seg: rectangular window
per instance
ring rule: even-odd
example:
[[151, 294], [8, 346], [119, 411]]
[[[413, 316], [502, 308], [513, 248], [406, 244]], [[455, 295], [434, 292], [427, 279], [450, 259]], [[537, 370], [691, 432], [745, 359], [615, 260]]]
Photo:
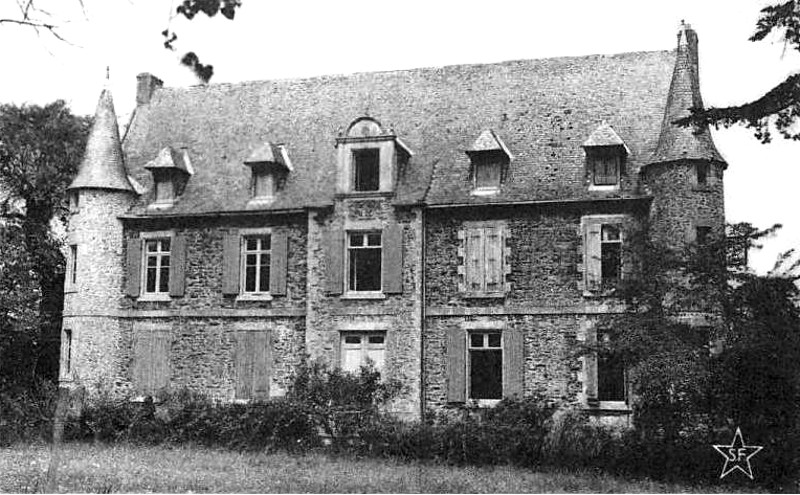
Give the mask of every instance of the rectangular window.
[[696, 163], [696, 179], [698, 185], [708, 185], [709, 167], [708, 163]]
[[592, 157], [593, 167], [592, 171], [593, 181], [593, 185], [617, 185], [619, 182], [619, 156], [615, 154], [597, 154]]
[[[625, 370], [623, 361], [618, 356], [600, 355], [597, 360], [597, 375], [598, 401], [625, 402], [626, 398]], [[608, 334], [605, 333], [598, 336], [601, 341], [608, 342], [609, 338]]]
[[265, 235], [245, 236], [242, 239], [242, 254], [241, 258], [243, 266], [241, 271], [243, 279], [242, 282], [243, 293], [268, 293], [270, 288], [270, 272], [271, 236], [268, 234]]
[[355, 373], [359, 372], [361, 367], [369, 365], [373, 366], [376, 371], [383, 372], [385, 361], [385, 332], [369, 332], [365, 333], [347, 332], [343, 332], [341, 338], [341, 370]]
[[80, 205], [80, 191], [74, 191], [69, 194], [69, 206], [70, 212], [75, 212], [79, 211]]
[[348, 253], [348, 290], [357, 292], [368, 291], [382, 291], [382, 245], [380, 232], [349, 232]]
[[708, 245], [711, 241], [711, 227], [707, 226], [696, 226], [696, 243], [700, 246], [704, 246]]
[[475, 166], [475, 189], [496, 189], [500, 187], [501, 164], [496, 161], [476, 159]]
[[274, 181], [273, 174], [263, 170], [257, 170], [253, 169], [253, 198], [272, 198], [274, 195]]
[[63, 346], [63, 363], [62, 368], [64, 376], [69, 376], [72, 370], [72, 357], [73, 337], [71, 329], [64, 329], [64, 334], [62, 346]]
[[144, 290], [145, 294], [169, 294], [169, 288], [170, 256], [171, 241], [168, 237], [163, 239], [149, 239], [145, 241], [144, 272], [145, 279]]
[[501, 295], [505, 293], [505, 253], [504, 230], [501, 225], [486, 225], [467, 228], [465, 232], [464, 261], [464, 274], [465, 288], [468, 293], [479, 295]]
[[154, 179], [155, 199], [155, 203], [171, 203], [174, 199], [174, 186], [171, 180], [162, 178]]
[[68, 285], [74, 287], [77, 281], [77, 267], [78, 247], [75, 243], [69, 246], [69, 258], [67, 261], [68, 265], [67, 268], [66, 281]]
[[380, 150], [376, 148], [370, 149], [359, 149], [353, 150], [354, 191], [379, 191], [380, 165]]
[[619, 225], [603, 225], [601, 228], [601, 275], [603, 285], [615, 285], [621, 277], [622, 257], [622, 240]]
[[496, 400], [502, 399], [503, 366], [502, 336], [500, 332], [476, 332], [468, 334], [468, 375], [469, 381], [468, 386], [469, 398], [479, 400], [483, 399]]

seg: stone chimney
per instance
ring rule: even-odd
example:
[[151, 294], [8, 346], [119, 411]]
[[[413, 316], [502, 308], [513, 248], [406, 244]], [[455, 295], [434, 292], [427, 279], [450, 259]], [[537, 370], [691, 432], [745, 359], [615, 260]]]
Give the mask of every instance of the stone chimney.
[[137, 106], [144, 105], [149, 103], [155, 90], [163, 86], [163, 81], [150, 73], [144, 72], [146, 73], [140, 73], [137, 77], [137, 85], [136, 102]]

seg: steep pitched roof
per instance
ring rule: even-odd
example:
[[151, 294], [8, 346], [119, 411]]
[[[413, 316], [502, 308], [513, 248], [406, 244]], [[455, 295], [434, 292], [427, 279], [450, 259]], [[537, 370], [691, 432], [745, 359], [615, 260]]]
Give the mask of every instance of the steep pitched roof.
[[652, 159], [653, 163], [689, 159], [711, 160], [725, 163], [724, 160], [714, 145], [708, 128], [680, 127], [673, 124], [676, 120], [688, 116], [691, 108], [704, 108], [699, 84], [698, 43], [697, 33], [688, 25], [682, 24], [678, 37], [678, 47], [676, 61], [668, 95], [658, 144]]
[[[285, 80], [212, 85], [180, 89], [155, 89], [151, 102], [138, 107], [123, 145], [133, 177], [150, 189], [152, 179], [142, 166], [167, 146], [188, 148], [196, 172], [173, 208], [162, 212], [146, 212], [147, 194], [132, 214], [172, 214], [235, 211], [246, 211], [251, 172], [243, 164], [255, 148], [266, 141], [284, 143], [294, 166], [276, 200], [263, 208], [277, 210], [332, 204], [335, 189], [337, 136], [356, 118], [367, 115], [382, 121], [415, 152], [407, 167], [399, 173], [395, 203], [425, 202], [432, 204], [504, 202], [592, 197], [585, 186], [585, 152], [581, 146], [603, 120], [609, 123], [629, 147], [628, 165], [631, 176], [652, 158], [658, 139], [676, 52], [662, 51], [520, 61]], [[495, 129], [514, 158], [498, 195], [472, 196], [467, 149], [485, 129]], [[623, 190], [622, 195], [636, 195], [635, 189]]]
[[113, 189], [134, 192], [133, 188], [128, 180], [124, 163], [118, 127], [111, 92], [105, 88], [101, 93], [97, 106], [94, 122], [88, 140], [83, 160], [79, 167], [78, 174], [67, 189], [88, 188]]

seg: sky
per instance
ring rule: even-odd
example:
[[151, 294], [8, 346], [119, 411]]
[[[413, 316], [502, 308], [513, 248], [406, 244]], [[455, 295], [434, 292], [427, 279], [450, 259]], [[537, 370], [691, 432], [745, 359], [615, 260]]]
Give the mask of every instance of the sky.
[[[706, 106], [724, 106], [742, 103], [758, 97], [791, 74], [800, 71], [800, 53], [787, 48], [777, 36], [753, 44], [750, 40], [760, 8], [771, 2], [764, 0], [676, 0], [656, 2], [637, 0], [507, 1], [404, 0], [400, 2], [307, 0], [245, 0], [234, 21], [200, 15], [191, 22], [173, 15], [179, 0], [83, 0], [83, 9], [79, 0], [38, 0], [37, 5], [49, 12], [66, 42], [16, 25], [0, 24], [0, 63], [4, 70], [0, 82], [0, 103], [43, 104], [58, 99], [66, 100], [76, 114], [93, 114], [99, 92], [106, 84], [111, 87], [122, 126], [134, 105], [137, 73], [152, 72], [171, 87], [198, 84], [193, 75], [178, 63], [181, 54], [190, 49], [216, 68], [212, 83], [285, 78], [524, 59], [674, 49], [680, 20], [690, 23], [699, 36], [701, 90]], [[736, 127], [713, 132], [714, 140], [729, 166], [724, 178], [727, 221], [747, 221], [763, 228], [779, 222], [785, 227], [759, 251], [751, 254], [751, 264], [759, 273], [769, 271], [779, 253], [793, 247], [800, 249], [800, 216], [795, 199], [800, 181], [800, 143], [776, 138], [772, 144], [762, 145], [747, 129]], [[164, 49], [161, 33], [167, 27], [178, 33], [175, 52]], [[18, 15], [16, 0], [0, 0], [0, 18]], [[111, 72], [106, 83], [106, 66]]]

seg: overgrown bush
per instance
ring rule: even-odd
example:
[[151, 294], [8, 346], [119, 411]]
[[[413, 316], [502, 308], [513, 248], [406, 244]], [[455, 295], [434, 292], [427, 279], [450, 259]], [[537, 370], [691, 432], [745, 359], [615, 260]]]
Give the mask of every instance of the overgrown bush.
[[0, 447], [22, 441], [28, 442], [49, 440], [52, 429], [52, 421], [57, 391], [56, 386], [46, 380], [38, 380], [29, 387], [17, 387], [0, 379]]

